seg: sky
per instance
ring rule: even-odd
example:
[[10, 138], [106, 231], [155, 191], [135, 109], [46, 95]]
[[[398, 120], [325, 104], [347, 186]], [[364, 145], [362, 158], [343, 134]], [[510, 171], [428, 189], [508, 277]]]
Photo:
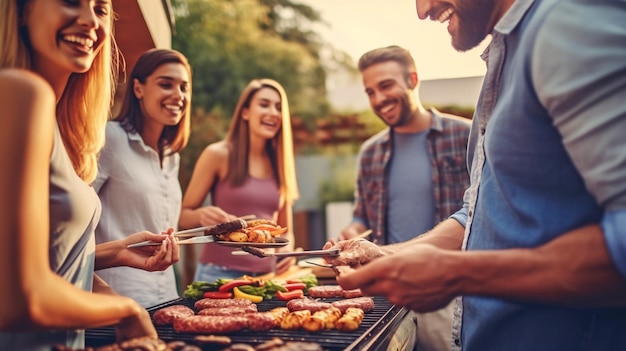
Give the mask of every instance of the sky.
[[349, 53], [355, 61], [365, 52], [378, 47], [393, 45], [399, 45], [409, 50], [415, 59], [419, 75], [421, 80], [485, 75], [485, 63], [480, 58], [480, 54], [487, 45], [483, 42], [479, 47], [464, 53], [459, 53], [452, 48], [446, 24], [437, 23], [429, 20], [419, 20], [416, 13], [414, 0], [298, 0], [297, 2], [309, 5], [321, 13], [323, 19], [328, 22], [330, 26], [318, 28], [324, 39], [335, 46]]

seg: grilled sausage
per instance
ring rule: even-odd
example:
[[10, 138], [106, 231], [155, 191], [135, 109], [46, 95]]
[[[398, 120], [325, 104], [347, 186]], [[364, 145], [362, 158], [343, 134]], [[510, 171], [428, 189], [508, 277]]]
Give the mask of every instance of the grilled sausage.
[[153, 317], [154, 323], [158, 325], [165, 325], [172, 324], [175, 319], [182, 317], [195, 315], [195, 312], [190, 308], [184, 305], [174, 305], [165, 307], [154, 312]]
[[344, 292], [343, 297], [348, 299], [353, 298], [362, 297], [363, 295], [362, 291], [359, 289], [355, 289], [351, 290], [344, 290]]
[[253, 313], [258, 311], [256, 304], [251, 304], [247, 305], [239, 306], [219, 307], [207, 308], [201, 309], [198, 313], [198, 315], [215, 316], [220, 316], [239, 315], [249, 313]]
[[345, 313], [347, 309], [352, 307], [354, 308], [358, 308], [366, 312], [374, 309], [374, 300], [370, 297], [360, 297], [356, 298], [341, 300], [332, 302], [331, 305], [339, 309]]
[[245, 306], [254, 304], [253, 302], [247, 299], [240, 298], [230, 299], [215, 299], [205, 298], [195, 302], [194, 306], [197, 310], [201, 310], [207, 308], [219, 308], [239, 306]]
[[253, 313], [245, 314], [244, 316], [247, 320], [248, 329], [255, 331], [265, 331], [269, 330], [273, 328], [279, 324], [276, 319], [275, 315], [269, 312], [263, 312], [259, 313]]
[[313, 298], [321, 298], [340, 297], [344, 297], [344, 290], [341, 286], [337, 285], [323, 285], [321, 286], [313, 286], [308, 289], [308, 295]]
[[313, 313], [318, 311], [332, 307], [331, 303], [321, 302], [306, 298], [301, 298], [299, 299], [294, 299], [287, 302], [287, 307], [291, 312], [295, 311], [308, 310]]
[[239, 331], [247, 327], [247, 318], [240, 316], [203, 316], [198, 315], [186, 317], [178, 318], [174, 320], [173, 327], [176, 332], [192, 333], [217, 334], [229, 333]]

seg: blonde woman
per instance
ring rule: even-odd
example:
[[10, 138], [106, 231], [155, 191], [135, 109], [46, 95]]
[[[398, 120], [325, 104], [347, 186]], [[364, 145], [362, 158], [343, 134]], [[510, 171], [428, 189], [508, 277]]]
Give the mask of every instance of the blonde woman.
[[[52, 345], [59, 344], [74, 348], [83, 348], [85, 328], [116, 324], [119, 341], [142, 336], [157, 336], [147, 311], [130, 298], [118, 296], [100, 279], [94, 275], [94, 269], [125, 265], [151, 270], [163, 270], [178, 260], [178, 247], [168, 236], [141, 232], [120, 241], [95, 246], [94, 230], [100, 216], [100, 202], [90, 183], [95, 179], [97, 167], [96, 156], [104, 142], [104, 132], [117, 70], [112, 61], [115, 51], [112, 35], [113, 11], [111, 1], [0, 0], [0, 95], [3, 101], [1, 115], [4, 126], [0, 131], [0, 222], [4, 227], [0, 235], [0, 343], [5, 350], [50, 350]], [[127, 244], [148, 239], [162, 241], [162, 245], [153, 250], [126, 250]]]
[[[260, 218], [276, 220], [279, 225], [290, 228], [284, 236], [291, 242], [284, 250], [293, 249], [292, 206], [298, 195], [295, 171], [290, 117], [286, 93], [279, 83], [270, 79], [257, 79], [250, 82], [243, 91], [236, 106], [226, 139], [206, 147], [197, 160], [190, 182], [183, 198], [179, 228], [183, 229], [220, 223], [240, 216], [252, 214]], [[202, 249], [194, 280], [211, 281], [220, 278], [232, 278], [244, 275], [258, 275], [274, 271], [281, 272], [293, 265], [293, 260], [284, 260], [277, 264], [274, 258], [264, 258], [230, 255], [234, 249], [213, 244], [206, 244]], [[202, 206], [210, 194], [211, 206]]]

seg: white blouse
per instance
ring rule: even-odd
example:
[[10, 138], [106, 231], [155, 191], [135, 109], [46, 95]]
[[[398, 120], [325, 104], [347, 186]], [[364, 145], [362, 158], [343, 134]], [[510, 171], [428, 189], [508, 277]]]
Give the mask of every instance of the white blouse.
[[[98, 175], [93, 185], [102, 202], [102, 214], [100, 222], [96, 229], [96, 243], [126, 238], [130, 234], [145, 230], [155, 233], [160, 233], [171, 227], [176, 228], [181, 210], [182, 192], [178, 178], [180, 157], [178, 153], [164, 157], [162, 168], [157, 152], [145, 144], [139, 134], [126, 132], [117, 121], [108, 122], [106, 130], [106, 144], [99, 157]], [[150, 307], [179, 297], [173, 267], [161, 272], [151, 272], [128, 267], [114, 267], [95, 272], [102, 278], [118, 293], [132, 298], [145, 307]]]

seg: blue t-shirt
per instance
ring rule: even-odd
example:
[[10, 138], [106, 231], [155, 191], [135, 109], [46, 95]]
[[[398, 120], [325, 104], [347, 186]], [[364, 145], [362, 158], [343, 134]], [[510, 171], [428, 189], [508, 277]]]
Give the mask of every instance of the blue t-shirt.
[[393, 133], [393, 151], [388, 171], [389, 175], [388, 180], [389, 194], [387, 212], [387, 242], [391, 244], [409, 240], [433, 228], [435, 215], [435, 204], [433, 191], [432, 168], [428, 151], [427, 131], [422, 132], [406, 134], [398, 133]]

